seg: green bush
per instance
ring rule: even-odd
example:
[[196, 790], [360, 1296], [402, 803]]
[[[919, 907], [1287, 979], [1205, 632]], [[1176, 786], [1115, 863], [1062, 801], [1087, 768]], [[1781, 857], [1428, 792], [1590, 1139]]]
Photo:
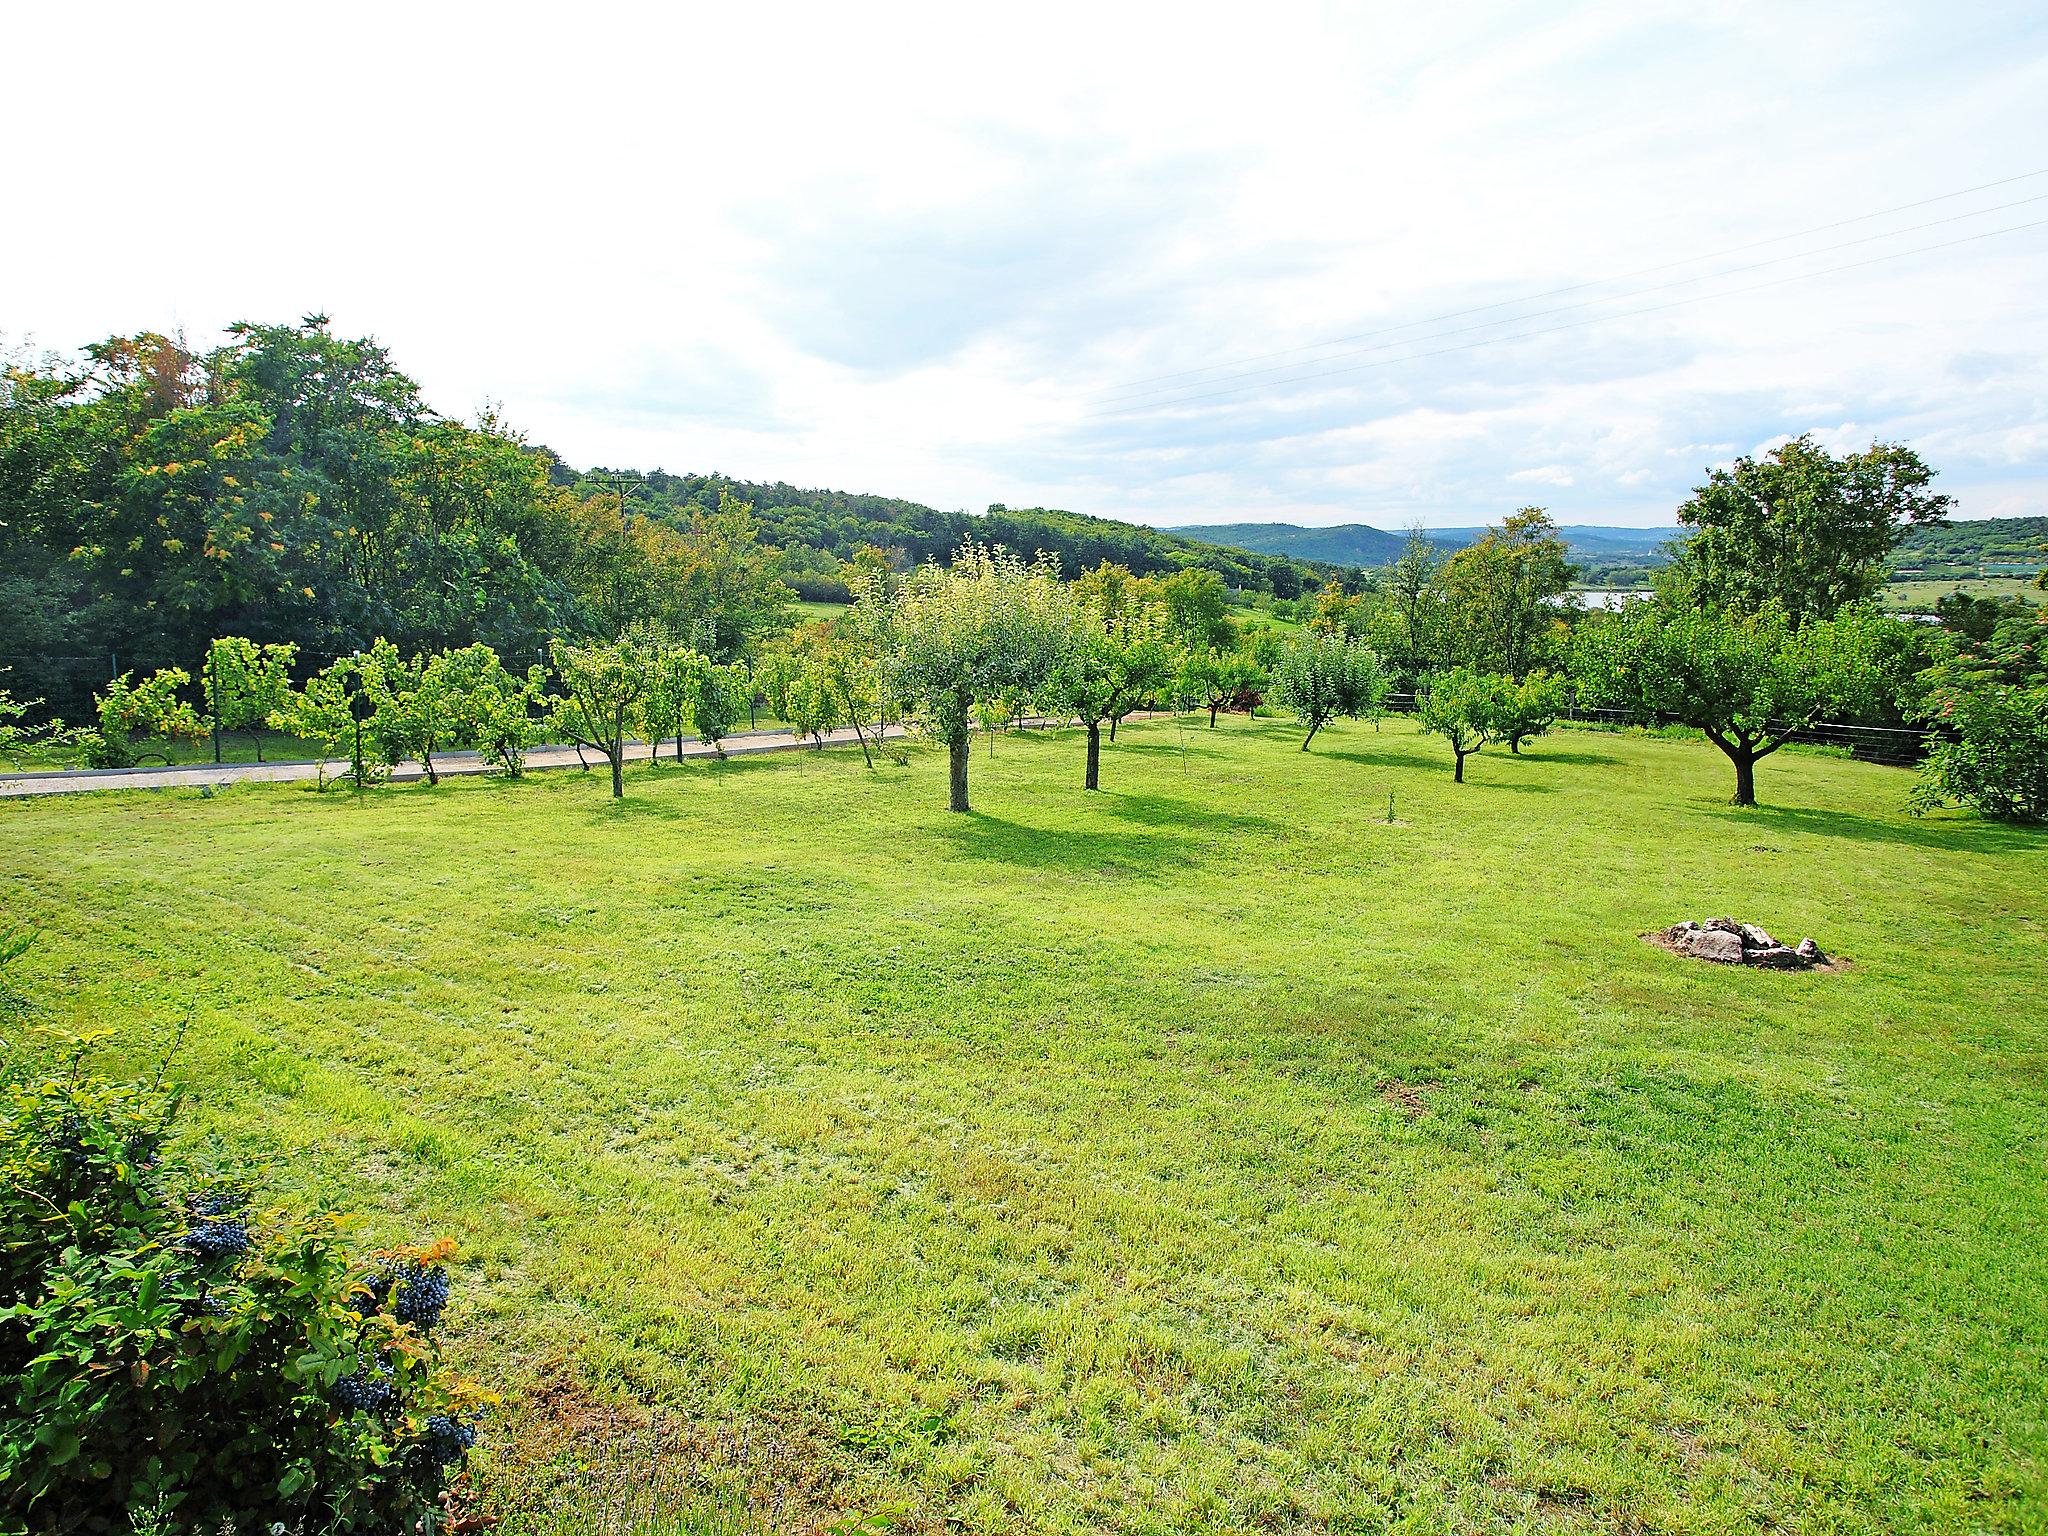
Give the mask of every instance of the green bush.
[[1909, 799], [1909, 808], [1916, 813], [1951, 803], [1965, 804], [1994, 819], [2024, 823], [2048, 822], [2048, 687], [2018, 688], [1972, 678], [1938, 687], [1924, 710], [1924, 717], [1955, 734], [1935, 746]]
[[0, 1110], [0, 1530], [92, 1533], [296, 1529], [339, 1533], [442, 1529], [445, 1480], [464, 1457], [486, 1395], [452, 1376], [433, 1337], [447, 1293], [446, 1246], [353, 1256], [344, 1239], [345, 1217], [255, 1212], [242, 1185], [165, 1150], [177, 1096], [152, 1085], [113, 1081], [82, 1068], [84, 1045], [67, 1065], [8, 1064]]

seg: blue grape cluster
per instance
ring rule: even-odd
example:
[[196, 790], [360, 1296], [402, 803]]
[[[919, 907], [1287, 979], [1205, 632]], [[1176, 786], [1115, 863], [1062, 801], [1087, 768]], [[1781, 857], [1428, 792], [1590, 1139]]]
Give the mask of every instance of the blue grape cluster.
[[429, 1416], [425, 1422], [425, 1438], [416, 1445], [420, 1456], [433, 1466], [444, 1467], [460, 1462], [475, 1442], [476, 1430], [472, 1423], [449, 1415], [438, 1414]]
[[229, 1193], [215, 1192], [199, 1196], [192, 1203], [193, 1225], [181, 1244], [207, 1261], [246, 1253], [252, 1242], [241, 1199]]
[[84, 1119], [75, 1113], [66, 1115], [60, 1124], [53, 1145], [61, 1170], [67, 1174], [77, 1173], [88, 1161], [86, 1136], [89, 1129]]
[[437, 1265], [423, 1265], [411, 1259], [388, 1265], [366, 1281], [374, 1308], [383, 1308], [388, 1302], [395, 1317], [427, 1333], [439, 1323], [449, 1297], [450, 1285], [446, 1270]]
[[388, 1364], [380, 1360], [370, 1366], [337, 1380], [329, 1391], [330, 1399], [345, 1411], [361, 1411], [380, 1417], [388, 1417], [396, 1412], [398, 1405], [398, 1389]]

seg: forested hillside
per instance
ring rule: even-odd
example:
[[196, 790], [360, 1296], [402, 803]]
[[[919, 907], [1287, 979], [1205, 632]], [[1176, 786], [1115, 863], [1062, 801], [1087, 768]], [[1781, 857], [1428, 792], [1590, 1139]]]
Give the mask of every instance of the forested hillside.
[[[764, 538], [783, 551], [785, 579], [803, 596], [842, 599], [847, 595], [837, 567], [866, 546], [886, 550], [899, 566], [948, 557], [967, 538], [1003, 545], [1029, 558], [1041, 552], [1057, 555], [1063, 570], [1072, 576], [1108, 560], [1142, 576], [1195, 567], [1211, 570], [1232, 586], [1292, 598], [1327, 573], [1284, 552], [1253, 553], [1210, 540], [1057, 509], [992, 507], [985, 512], [946, 511], [892, 497], [737, 480], [714, 474], [673, 474], [655, 471], [628, 491], [632, 504], [671, 524], [687, 523], [692, 508], [716, 509], [722, 496], [752, 504]], [[555, 479], [585, 494], [599, 494], [620, 483], [613, 471], [595, 471], [583, 477], [555, 458]]]

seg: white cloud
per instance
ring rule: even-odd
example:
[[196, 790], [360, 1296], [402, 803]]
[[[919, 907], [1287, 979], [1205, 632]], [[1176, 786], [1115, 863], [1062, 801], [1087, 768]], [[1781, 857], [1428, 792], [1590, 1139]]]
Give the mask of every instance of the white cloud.
[[[1762, 239], [2044, 167], [2019, 157], [2048, 140], [2048, 20], [2026, 5], [1608, 3], [1536, 10], [1493, 4], [1266, 10], [1041, 5], [1024, 14], [953, 7], [570, 8], [15, 7], [0, 22], [16, 123], [51, 125], [6, 170], [15, 237], [0, 243], [0, 328], [55, 346], [181, 323], [202, 339], [234, 319], [328, 309], [343, 328], [379, 335], [449, 412], [499, 398], [514, 421], [576, 462], [658, 464], [901, 494], [944, 506], [1042, 502], [1163, 522], [1258, 517], [1473, 525], [1510, 509], [1515, 483], [1541, 484], [1561, 521], [1662, 522], [1708, 465], [1801, 431], [1907, 438], [1930, 455], [1967, 512], [2048, 509], [2048, 316], [2038, 299], [2047, 228], [1825, 274], [1822, 269], [2048, 216], [2048, 201], [1701, 283], [1707, 273], [2048, 192], [2048, 176], [1778, 246]], [[1666, 264], [1747, 246], [1716, 264]]]

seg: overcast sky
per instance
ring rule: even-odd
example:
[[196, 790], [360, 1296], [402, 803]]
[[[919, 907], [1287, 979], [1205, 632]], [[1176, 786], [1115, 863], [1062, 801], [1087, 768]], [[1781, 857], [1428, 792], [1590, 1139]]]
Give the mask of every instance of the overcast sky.
[[467, 416], [488, 401], [573, 462], [700, 470], [905, 496], [943, 507], [1049, 505], [1161, 524], [1255, 520], [1477, 524], [1534, 501], [1565, 522], [1663, 523], [1707, 465], [1808, 429], [1839, 446], [1902, 438], [1925, 454], [1968, 515], [2048, 513], [2048, 189], [2048, 106], [2048, 7], [1957, 3], [1271, 6], [783, 7], [441, 6], [10, 6], [0, 24], [10, 122], [0, 263], [0, 333], [65, 350], [111, 333], [179, 327], [201, 342], [235, 319], [285, 320], [314, 309], [386, 343], [444, 413]]

